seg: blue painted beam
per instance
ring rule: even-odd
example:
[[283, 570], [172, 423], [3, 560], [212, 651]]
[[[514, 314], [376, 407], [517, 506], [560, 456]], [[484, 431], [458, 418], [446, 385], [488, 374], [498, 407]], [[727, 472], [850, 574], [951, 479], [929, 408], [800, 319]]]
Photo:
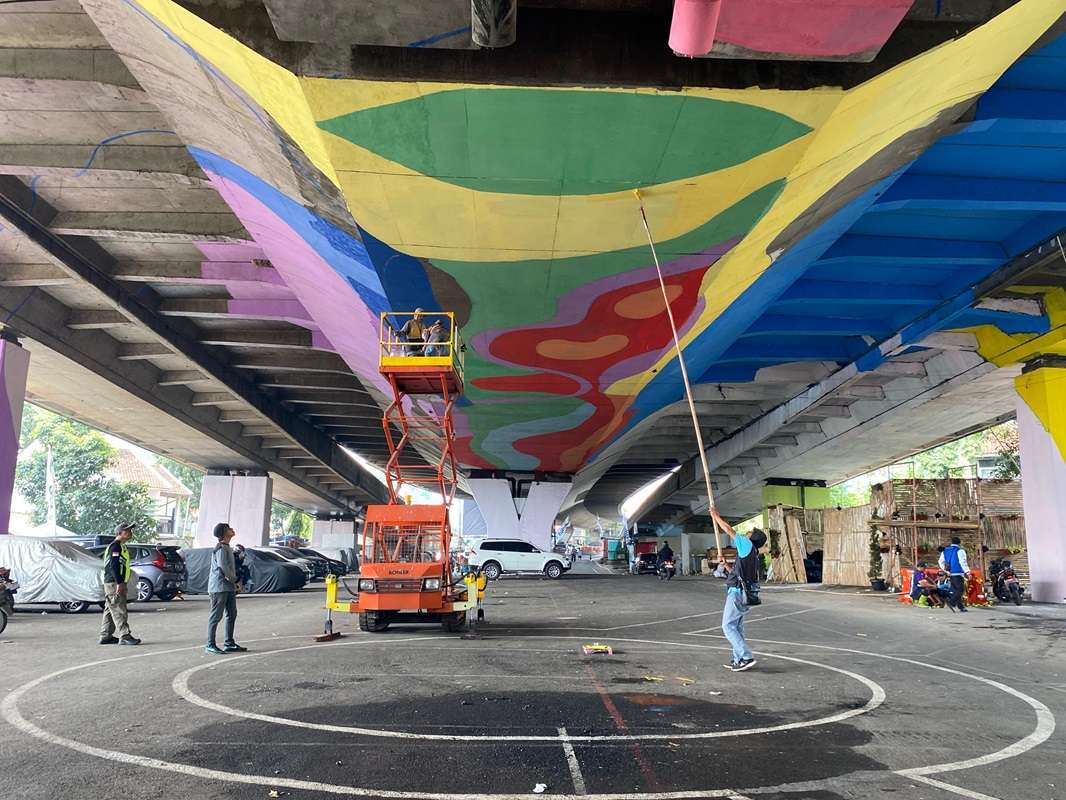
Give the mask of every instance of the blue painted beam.
[[1020, 313], [978, 308], [973, 308], [965, 311], [951, 319], [951, 327], [956, 328], [976, 327], [982, 325], [993, 325], [1001, 331], [1008, 334], [1023, 333], [1042, 334], [1050, 331], [1050, 324], [1046, 315], [1039, 316]]
[[893, 284], [854, 283], [826, 281], [800, 280], [773, 303], [775, 307], [785, 304], [811, 304], [841, 302], [851, 304], [876, 305], [932, 305], [942, 300], [942, 294], [934, 287]]
[[849, 235], [842, 236], [819, 260], [826, 262], [842, 259], [860, 258], [868, 262], [892, 264], [902, 261], [935, 261], [942, 264], [966, 264], [976, 266], [999, 266], [1007, 257], [1005, 251], [997, 243], [927, 238]]
[[1066, 91], [1025, 90], [1021, 89], [1005, 89], [994, 87], [986, 92], [978, 102], [976, 115], [978, 119], [995, 118], [1012, 118], [1058, 120], [1066, 118]]
[[818, 316], [809, 316], [768, 314], [761, 317], [743, 334], [738, 338], [755, 338], [771, 336], [815, 336], [871, 336], [878, 339], [885, 338], [895, 333], [897, 329], [888, 322], [874, 318], [855, 319]]
[[854, 360], [869, 349], [868, 345], [860, 339], [839, 338], [835, 339], [814, 337], [806, 341], [792, 339], [767, 342], [744, 341], [733, 345], [718, 359], [717, 364], [743, 363], [750, 364], [776, 364], [801, 361], [826, 361], [849, 362]]
[[876, 203], [872, 210], [933, 210], [1066, 211], [1066, 183], [993, 178], [989, 179], [982, 178], [908, 173], [901, 177]]
[[945, 144], [1008, 146], [1060, 146], [1063, 137], [1066, 133], [1066, 120], [1024, 119], [996, 119], [976, 119], [959, 132], [941, 140]]

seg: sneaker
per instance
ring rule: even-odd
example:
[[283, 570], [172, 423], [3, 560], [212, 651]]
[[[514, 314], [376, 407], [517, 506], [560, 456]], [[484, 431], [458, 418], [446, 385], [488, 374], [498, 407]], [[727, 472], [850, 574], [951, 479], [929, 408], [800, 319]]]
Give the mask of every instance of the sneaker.
[[960, 613], [964, 613], [968, 611], [968, 609], [964, 606], [962, 606], [958, 609]]
[[737, 665], [737, 662], [729, 662], [731, 663], [721, 665], [726, 669], [735, 670]]
[[229, 653], [230, 652], [246, 652], [247, 648], [239, 645], [235, 643], [224, 644], [223, 652]]
[[221, 649], [216, 645], [212, 645], [205, 646], [205, 652], [218, 655], [224, 654], [225, 651]]
[[119, 645], [133, 645], [133, 646], [141, 644], [141, 639], [131, 636], [125, 636], [118, 640]]
[[118, 643], [119, 639], [115, 637], [112, 636], [108, 637], [102, 638], [98, 641], [100, 645], [109, 645]]
[[755, 666], [757, 662], [754, 658], [750, 659], [744, 659], [732, 666], [732, 671], [739, 672], [747, 670]]

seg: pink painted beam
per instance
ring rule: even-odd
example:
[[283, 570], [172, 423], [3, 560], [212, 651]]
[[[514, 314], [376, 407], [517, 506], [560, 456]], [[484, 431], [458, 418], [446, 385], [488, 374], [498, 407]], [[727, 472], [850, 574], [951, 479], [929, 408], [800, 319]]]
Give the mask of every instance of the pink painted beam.
[[674, 0], [672, 22], [669, 37], [669, 45], [675, 54], [691, 57], [709, 54], [713, 47], [723, 0]]
[[[721, 0], [721, 12], [715, 36], [713, 55], [825, 59], [869, 59], [877, 53], [898, 26], [912, 5], [914, 0]], [[675, 22], [680, 1], [675, 1]]]

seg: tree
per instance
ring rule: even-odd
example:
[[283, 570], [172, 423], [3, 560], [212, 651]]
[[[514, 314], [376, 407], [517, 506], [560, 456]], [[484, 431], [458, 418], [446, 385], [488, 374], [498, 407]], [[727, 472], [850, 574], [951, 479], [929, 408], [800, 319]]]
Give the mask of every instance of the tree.
[[37, 442], [38, 446], [24, 452], [16, 471], [16, 483], [19, 490], [33, 506], [32, 520], [37, 524], [43, 523], [47, 515], [46, 487], [48, 449], [52, 449], [56, 488], [57, 524], [77, 533], [87, 535], [112, 534], [117, 524], [129, 521], [137, 525], [135, 539], [147, 540], [156, 532], [156, 523], [152, 515], [154, 503], [145, 484], [120, 482], [104, 474], [115, 455], [115, 450], [100, 433], [78, 422], [29, 406], [30, 413], [25, 413], [21, 439], [25, 447]]

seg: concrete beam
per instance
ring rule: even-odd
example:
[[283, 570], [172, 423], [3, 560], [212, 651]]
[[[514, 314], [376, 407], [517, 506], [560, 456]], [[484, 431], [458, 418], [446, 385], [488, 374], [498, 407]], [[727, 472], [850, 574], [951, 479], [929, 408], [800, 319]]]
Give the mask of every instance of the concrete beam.
[[38, 80], [91, 81], [106, 85], [139, 89], [140, 86], [118, 54], [109, 48], [102, 49], [40, 48], [20, 45], [0, 48], [0, 77], [11, 78], [28, 78]]
[[171, 371], [162, 373], [158, 382], [160, 386], [191, 385], [199, 383], [212, 381], [212, 378], [196, 370], [181, 370], [177, 371]]
[[836, 405], [827, 405], [823, 404], [804, 409], [804, 411], [799, 416], [805, 418], [832, 418], [837, 419], [846, 418], [850, 418], [852, 414], [848, 406]]
[[19, 264], [4, 264], [0, 274], [0, 287], [30, 287], [66, 285], [73, 282], [72, 276], [55, 266], [48, 264], [21, 263]]
[[351, 392], [367, 395], [365, 387], [354, 375], [348, 376], [326, 373], [314, 373], [305, 375], [297, 373], [280, 373], [263, 376], [258, 382], [260, 386], [275, 388], [326, 389]]
[[885, 400], [885, 391], [881, 386], [871, 385], [852, 384], [837, 394], [838, 397], [871, 400]]
[[159, 313], [169, 316], [186, 317], [207, 317], [212, 318], [225, 316], [230, 318], [256, 320], [285, 320], [300, 323], [313, 323], [313, 320], [300, 302], [294, 299], [272, 299], [250, 300], [218, 299], [193, 299], [189, 300], [171, 300], [160, 302]]
[[264, 415], [251, 408], [245, 408], [241, 409], [225, 409], [219, 414], [218, 421], [223, 424], [253, 422], [264, 420]]
[[877, 367], [876, 373], [893, 377], [925, 378], [928, 374], [924, 363], [918, 362], [886, 361]]
[[0, 145], [0, 173], [13, 175], [79, 177], [87, 172], [116, 179], [136, 178], [150, 172], [154, 181], [167, 181], [182, 185], [207, 185], [206, 176], [184, 146], [134, 145], [117, 142], [100, 148], [90, 144], [68, 144], [10, 143]]
[[77, 330], [102, 329], [107, 329], [134, 324], [131, 320], [120, 312], [114, 310], [74, 309], [68, 316], [66, 323], [67, 327]]
[[186, 242], [193, 243], [205, 241], [242, 242], [251, 238], [238, 219], [231, 213], [183, 212], [140, 212], [72, 211], [58, 213], [49, 227], [53, 234], [149, 242]]
[[[205, 330], [201, 341], [205, 344], [220, 346], [265, 347], [281, 349], [312, 349], [315, 345], [315, 337], [313, 332], [304, 328], [292, 327], [273, 329], [211, 328]], [[162, 304], [170, 307], [170, 302]]]
[[217, 406], [239, 404], [243, 404], [244, 401], [230, 393], [226, 392], [208, 392], [193, 394], [189, 404], [193, 406]]
[[351, 376], [351, 368], [337, 355], [324, 352], [289, 353], [284, 352], [276, 354], [256, 353], [237, 351], [231, 357], [230, 366], [246, 370], [264, 370], [273, 373], [284, 371], [327, 373], [334, 373]]
[[173, 349], [166, 345], [155, 343], [132, 343], [119, 346], [116, 353], [116, 359], [124, 361], [142, 360], [176, 355]]
[[783, 426], [781, 430], [791, 433], [821, 434], [824, 433], [821, 423], [815, 422], [810, 422], [792, 421]]
[[[296, 390], [285, 393], [285, 401], [290, 403], [305, 404], [311, 404], [317, 406], [339, 405], [344, 406], [358, 406], [359, 397], [348, 391], [316, 390]], [[373, 408], [378, 409], [375, 404]]]
[[925, 338], [919, 342], [919, 346], [935, 349], [944, 350], [977, 352], [978, 348], [978, 343], [974, 334], [965, 332], [937, 332]]

